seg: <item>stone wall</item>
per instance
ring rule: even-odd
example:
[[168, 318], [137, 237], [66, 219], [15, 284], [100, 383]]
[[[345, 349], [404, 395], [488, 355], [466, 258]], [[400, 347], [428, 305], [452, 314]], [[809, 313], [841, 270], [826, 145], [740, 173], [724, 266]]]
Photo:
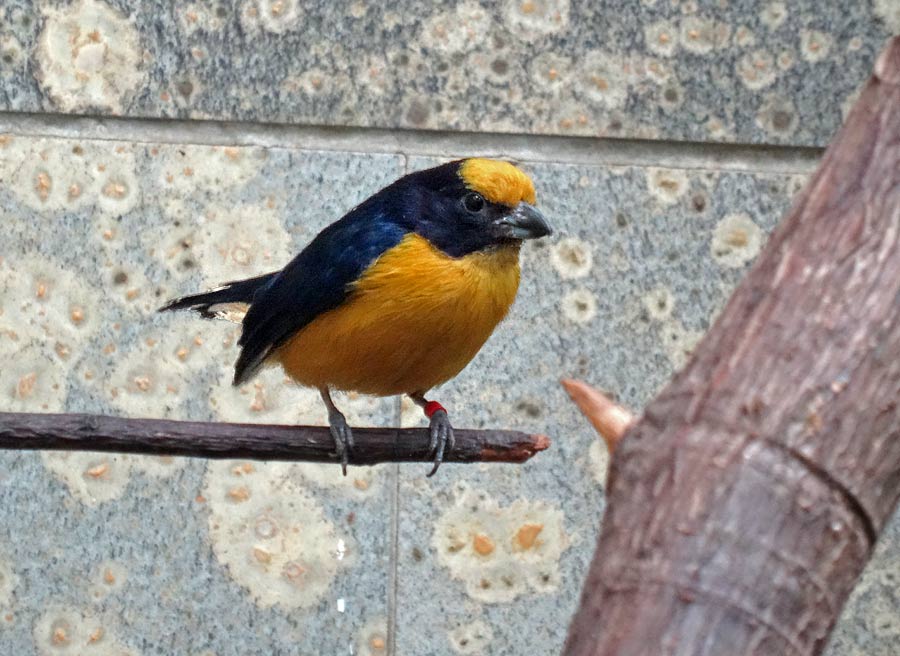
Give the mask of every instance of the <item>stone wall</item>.
[[[517, 159], [536, 181], [539, 204], [558, 230], [552, 239], [523, 250], [523, 286], [511, 315], [468, 369], [437, 394], [458, 426], [500, 426], [550, 434], [554, 447], [525, 466], [447, 466], [428, 480], [426, 465], [353, 469], [345, 480], [334, 467], [43, 453], [0, 453], [0, 654], [246, 655], [251, 654], [554, 654], [560, 649], [597, 536], [607, 462], [605, 449], [556, 384], [564, 375], [587, 379], [638, 410], [681, 365], [792, 200], [842, 119], [887, 35], [900, 31], [900, 3], [667, 1], [577, 3], [561, 0], [448, 3], [439, 7], [403, 0], [388, 5], [280, 0], [168, 2], [4, 0], [0, 13], [0, 411], [75, 411], [207, 420], [324, 423], [325, 413], [315, 392], [289, 387], [275, 369], [239, 389], [230, 387], [236, 326], [153, 312], [174, 295], [279, 267], [328, 223], [394, 178], [445, 159], [476, 154]], [[831, 655], [893, 655], [900, 640], [900, 522], [891, 524], [832, 638]], [[417, 409], [397, 400], [348, 396], [339, 400], [353, 425], [422, 425]]]

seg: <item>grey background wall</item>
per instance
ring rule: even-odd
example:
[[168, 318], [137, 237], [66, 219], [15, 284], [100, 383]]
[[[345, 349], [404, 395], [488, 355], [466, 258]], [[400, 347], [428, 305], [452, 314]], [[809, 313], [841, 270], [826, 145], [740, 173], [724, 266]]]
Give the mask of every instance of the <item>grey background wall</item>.
[[[401, 0], [388, 6], [290, 0], [167, 2], [3, 0], [0, 11], [0, 410], [79, 411], [194, 419], [323, 423], [326, 419], [314, 393], [286, 386], [276, 370], [237, 390], [229, 386], [236, 327], [153, 313], [161, 301], [180, 293], [278, 267], [326, 224], [397, 176], [450, 157], [478, 154], [512, 158], [533, 174], [541, 207], [559, 230], [552, 240], [523, 251], [523, 286], [513, 312], [468, 370], [438, 393], [459, 426], [502, 426], [550, 433], [554, 447], [525, 466], [447, 466], [427, 481], [425, 465], [352, 470], [347, 480], [333, 467], [55, 454], [0, 453], [0, 654], [216, 654], [553, 654], [559, 650], [598, 534], [606, 451], [557, 386], [560, 376], [584, 377], [638, 410], [685, 359], [796, 194], [845, 114], [887, 36], [900, 31], [900, 3], [673, 1], [579, 3], [559, 0], [425, 4]], [[891, 524], [835, 632], [829, 654], [895, 655], [900, 639], [900, 524]], [[419, 425], [418, 411], [396, 400], [343, 399], [352, 423]]]

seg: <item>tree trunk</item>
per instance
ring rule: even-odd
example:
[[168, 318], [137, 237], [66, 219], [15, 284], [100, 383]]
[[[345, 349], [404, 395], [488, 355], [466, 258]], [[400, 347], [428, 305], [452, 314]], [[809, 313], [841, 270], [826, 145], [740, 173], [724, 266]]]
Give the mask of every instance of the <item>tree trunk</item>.
[[687, 365], [651, 404], [618, 446], [613, 458], [603, 530], [564, 653], [571, 656], [802, 655], [819, 654], [900, 493], [900, 39], [896, 37], [881, 56], [872, 78], [812, 179]]

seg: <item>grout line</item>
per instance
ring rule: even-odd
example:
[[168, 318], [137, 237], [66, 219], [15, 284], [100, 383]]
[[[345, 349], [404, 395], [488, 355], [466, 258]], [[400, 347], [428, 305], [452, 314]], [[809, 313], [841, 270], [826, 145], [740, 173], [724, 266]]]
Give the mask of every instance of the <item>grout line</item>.
[[[395, 656], [397, 652], [396, 640], [397, 620], [397, 607], [399, 588], [399, 537], [400, 515], [400, 464], [393, 464], [390, 479], [393, 484], [391, 490], [390, 510], [389, 547], [389, 569], [387, 599], [387, 608], [388, 614], [386, 632], [387, 656]], [[401, 415], [401, 397], [394, 398], [395, 408], [395, 425], [400, 427]]]
[[8, 112], [0, 112], [0, 132], [25, 136], [173, 144], [252, 146], [350, 152], [385, 153], [442, 157], [487, 156], [523, 161], [612, 166], [654, 166], [684, 169], [709, 169], [775, 173], [811, 173], [824, 150], [812, 147], [663, 141], [545, 135], [489, 133], [236, 122], [201, 120], [100, 117]]
[[[387, 656], [397, 656], [397, 623], [399, 592], [400, 526], [400, 464], [393, 464], [390, 479], [392, 483], [390, 504], [389, 551], [389, 569], [387, 599], [387, 625], [386, 630]], [[394, 426], [402, 427], [402, 396], [394, 396]], [[409, 163], [408, 158], [405, 154], [401, 154], [403, 161], [403, 174], [409, 173]]]

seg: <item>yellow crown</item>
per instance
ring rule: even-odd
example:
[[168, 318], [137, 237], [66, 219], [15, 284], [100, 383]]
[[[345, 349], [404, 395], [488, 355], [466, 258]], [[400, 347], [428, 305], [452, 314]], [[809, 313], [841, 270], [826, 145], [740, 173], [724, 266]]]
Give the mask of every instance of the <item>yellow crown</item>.
[[491, 202], [503, 204], [512, 207], [523, 201], [531, 204], [535, 204], [535, 192], [533, 184], [530, 178], [518, 168], [510, 163], [496, 160], [474, 158], [465, 160], [460, 168], [459, 174], [468, 188], [479, 193]]

